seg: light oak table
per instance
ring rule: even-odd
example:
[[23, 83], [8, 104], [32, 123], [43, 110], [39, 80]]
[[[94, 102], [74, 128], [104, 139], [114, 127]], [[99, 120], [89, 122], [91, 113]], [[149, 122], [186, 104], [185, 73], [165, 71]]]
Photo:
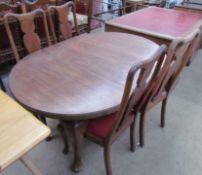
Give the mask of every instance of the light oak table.
[[168, 47], [174, 38], [178, 37], [182, 37], [193, 31], [197, 27], [201, 24], [202, 18], [202, 14], [176, 10], [162, 8], [156, 7], [149, 7], [117, 18], [106, 22], [105, 25], [105, 31], [116, 32], [121, 32], [139, 35], [144, 37], [150, 39], [159, 44], [166, 44]]
[[81, 170], [82, 164], [80, 154], [80, 144], [83, 132], [85, 128], [85, 121], [89, 119], [100, 117], [114, 112], [117, 110], [121, 100], [128, 71], [133, 64], [139, 64], [141, 61], [149, 59], [157, 50], [160, 46], [144, 38], [133, 35], [107, 32], [108, 33], [100, 33], [86, 34], [64, 41], [52, 46], [40, 50], [27, 56], [16, 65], [11, 72], [9, 80], [9, 85], [12, 93], [15, 99], [26, 108], [36, 114], [60, 120], [64, 127], [71, 125], [71, 130], [74, 142], [74, 161], [72, 166], [73, 170], [77, 172]]
[[0, 89], [0, 107], [1, 105], [0, 112], [0, 172], [2, 171], [18, 159], [31, 171], [33, 175], [41, 175], [41, 174], [25, 155], [31, 149], [42, 141], [50, 134], [50, 130], [30, 113], [3, 92]]

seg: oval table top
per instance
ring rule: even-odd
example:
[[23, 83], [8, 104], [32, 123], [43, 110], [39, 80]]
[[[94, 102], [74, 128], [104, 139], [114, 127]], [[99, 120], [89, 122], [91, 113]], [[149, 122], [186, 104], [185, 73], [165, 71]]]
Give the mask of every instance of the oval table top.
[[26, 108], [35, 113], [43, 115], [47, 117], [55, 118], [65, 120], [78, 120], [94, 118], [117, 111], [123, 92], [127, 74], [131, 66], [149, 58], [156, 52], [159, 46], [153, 42], [144, 38], [129, 34], [106, 32], [108, 33], [101, 33], [85, 34], [59, 43], [35, 52], [27, 56], [18, 63], [12, 70], [9, 79], [9, 86], [12, 94], [16, 100]]

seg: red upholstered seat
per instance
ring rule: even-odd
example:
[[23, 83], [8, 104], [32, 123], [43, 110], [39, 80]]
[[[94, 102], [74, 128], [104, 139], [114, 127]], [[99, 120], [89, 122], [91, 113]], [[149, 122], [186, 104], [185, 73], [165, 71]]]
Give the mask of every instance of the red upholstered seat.
[[114, 123], [116, 118], [116, 113], [115, 113], [102, 117], [95, 119], [89, 120], [89, 121], [86, 132], [92, 134], [90, 135], [94, 135], [98, 137], [105, 138], [110, 131], [113, 126]]

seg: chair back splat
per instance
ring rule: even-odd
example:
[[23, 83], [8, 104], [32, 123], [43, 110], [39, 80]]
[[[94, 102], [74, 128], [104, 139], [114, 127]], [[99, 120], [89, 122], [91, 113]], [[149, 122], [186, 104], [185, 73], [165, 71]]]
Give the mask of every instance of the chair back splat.
[[132, 66], [130, 70], [129, 71], [126, 82], [123, 95], [121, 102], [120, 107], [117, 113], [117, 119], [111, 131], [108, 136], [107, 142], [113, 142], [114, 139], [126, 128], [127, 124], [130, 120], [131, 115], [130, 114], [132, 110], [133, 112], [131, 113], [135, 114], [137, 113], [145, 98], [145, 91], [149, 88], [151, 83], [154, 79], [162, 66], [163, 63], [166, 46], [162, 45], [159, 49], [153, 56], [152, 58], [145, 62], [143, 62], [138, 65]]
[[[48, 10], [49, 14], [49, 18], [51, 29], [52, 34], [56, 40], [58, 37], [60, 41], [60, 37], [61, 39], [60, 35], [62, 35], [62, 38], [65, 39], [71, 38], [73, 33], [72, 26], [72, 25], [68, 20], [68, 15], [72, 9], [73, 16], [74, 30], [77, 36], [79, 34], [78, 25], [77, 27], [76, 13], [75, 6], [73, 2], [68, 2], [60, 6], [49, 6]], [[57, 21], [57, 23], [59, 31], [59, 36], [58, 36], [56, 37], [56, 33], [54, 25], [54, 21]], [[54, 16], [55, 17], [54, 13], [56, 13], [56, 20], [53, 20]]]
[[123, 94], [121, 102], [118, 111], [112, 114], [95, 119], [89, 120], [85, 135], [88, 139], [96, 143], [104, 148], [104, 154], [105, 166], [107, 175], [112, 175], [112, 170], [110, 156], [110, 146], [126, 129], [130, 128], [130, 148], [133, 153], [135, 150], [135, 123], [137, 114], [141, 106], [143, 105], [146, 98], [145, 94], [150, 95], [146, 92], [151, 88], [151, 83], [153, 82], [161, 68], [164, 62], [166, 49], [166, 45], [162, 45], [147, 61], [142, 61], [142, 62], [131, 67], [128, 73]]
[[41, 44], [39, 36], [35, 32], [35, 25], [34, 20], [37, 15], [42, 15], [44, 27], [46, 35], [47, 41], [48, 41], [48, 45], [51, 45], [49, 33], [48, 28], [47, 21], [45, 13], [42, 9], [38, 9], [29, 13], [23, 14], [13, 14], [9, 13], [5, 15], [5, 25], [8, 37], [9, 37], [9, 40], [17, 62], [20, 60], [19, 54], [18, 54], [13, 37], [13, 35], [10, 29], [9, 22], [10, 19], [13, 18], [19, 21], [21, 29], [23, 33], [23, 42], [26, 49], [28, 53], [30, 53], [35, 51], [41, 48]]
[[196, 39], [198, 38], [200, 32], [199, 29], [196, 29], [196, 30], [185, 38], [179, 38], [173, 41], [169, 49], [168, 48], [168, 53], [166, 61], [164, 67], [159, 73], [154, 86], [156, 86], [152, 96], [152, 101], [154, 101], [156, 97], [158, 97], [161, 93], [161, 96], [164, 90], [165, 92], [165, 89], [168, 93], [172, 87], [175, 83], [175, 82], [178, 78], [181, 72], [186, 65], [189, 60], [190, 53], [192, 49], [192, 42]]
[[193, 49], [192, 42], [198, 38], [200, 34], [200, 30], [196, 28], [196, 30], [187, 36], [183, 38], [178, 38], [173, 41], [169, 47], [165, 61], [155, 79], [151, 85], [151, 87], [147, 93], [151, 94], [149, 95], [148, 95], [146, 100], [144, 101], [144, 105], [141, 107], [140, 112], [141, 113], [140, 120], [139, 129], [140, 135], [139, 133], [140, 139], [140, 146], [143, 147], [144, 145], [144, 129], [146, 113], [147, 111], [159, 103], [162, 102], [161, 113], [161, 127], [165, 127], [165, 116], [167, 100], [170, 93], [177, 83], [178, 78], [181, 72], [186, 65], [189, 60], [191, 53]]

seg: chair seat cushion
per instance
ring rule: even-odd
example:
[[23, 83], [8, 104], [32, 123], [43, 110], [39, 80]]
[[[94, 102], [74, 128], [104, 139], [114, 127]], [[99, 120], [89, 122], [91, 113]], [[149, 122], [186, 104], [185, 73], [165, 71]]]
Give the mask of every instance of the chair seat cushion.
[[111, 130], [114, 123], [117, 115], [115, 114], [117, 113], [115, 113], [102, 117], [95, 119], [89, 120], [86, 132], [90, 134], [91, 135], [93, 135], [101, 138], [105, 138]]
[[[84, 15], [76, 13], [77, 25], [80, 26], [78, 25], [83, 25], [88, 24], [88, 16], [86, 15]], [[71, 11], [68, 15], [68, 20], [72, 25], [74, 28], [74, 23], [73, 14]]]

